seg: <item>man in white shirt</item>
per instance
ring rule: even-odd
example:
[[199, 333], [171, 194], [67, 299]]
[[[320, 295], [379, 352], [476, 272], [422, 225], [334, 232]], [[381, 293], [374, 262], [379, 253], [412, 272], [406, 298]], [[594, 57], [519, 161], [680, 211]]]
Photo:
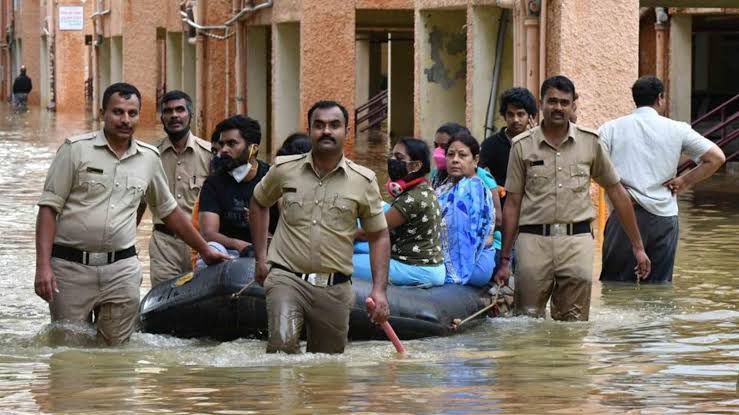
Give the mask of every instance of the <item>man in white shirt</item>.
[[[725, 162], [725, 155], [719, 147], [693, 130], [689, 124], [672, 120], [661, 115], [665, 108], [664, 84], [655, 76], [645, 76], [638, 79], [632, 87], [632, 96], [637, 107], [632, 114], [605, 123], [599, 130], [600, 137], [634, 204], [638, 224], [648, 257], [652, 260], [651, 273], [647, 282], [660, 283], [671, 282], [676, 249], [679, 235], [677, 193], [711, 176]], [[610, 215], [606, 225], [602, 258], [603, 264], [600, 279], [604, 281], [635, 281], [634, 267], [636, 263], [631, 250], [631, 246], [617, 215]], [[682, 153], [696, 162], [697, 166], [684, 175], [675, 177]]]

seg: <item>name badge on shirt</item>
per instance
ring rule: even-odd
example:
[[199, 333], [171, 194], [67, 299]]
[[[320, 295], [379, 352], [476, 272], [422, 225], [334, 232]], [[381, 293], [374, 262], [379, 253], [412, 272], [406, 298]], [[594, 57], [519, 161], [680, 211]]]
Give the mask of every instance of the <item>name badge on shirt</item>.
[[93, 167], [87, 167], [86, 170], [86, 172], [90, 173], [103, 174], [104, 170], [102, 169], [97, 168]]
[[536, 160], [532, 161], [529, 161], [529, 166], [533, 167], [534, 166], [543, 166], [544, 164], [544, 160]]
[[292, 187], [286, 187], [284, 188], [283, 189], [283, 193], [296, 193], [297, 191], [297, 189]]

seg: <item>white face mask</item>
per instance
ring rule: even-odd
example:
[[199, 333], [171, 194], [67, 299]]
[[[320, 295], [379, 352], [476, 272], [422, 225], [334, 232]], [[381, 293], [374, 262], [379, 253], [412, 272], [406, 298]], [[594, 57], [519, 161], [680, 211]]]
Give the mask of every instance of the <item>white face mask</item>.
[[240, 166], [230, 171], [229, 172], [230, 175], [239, 183], [243, 181], [244, 179], [248, 174], [251, 169], [251, 165], [247, 161], [247, 163]]

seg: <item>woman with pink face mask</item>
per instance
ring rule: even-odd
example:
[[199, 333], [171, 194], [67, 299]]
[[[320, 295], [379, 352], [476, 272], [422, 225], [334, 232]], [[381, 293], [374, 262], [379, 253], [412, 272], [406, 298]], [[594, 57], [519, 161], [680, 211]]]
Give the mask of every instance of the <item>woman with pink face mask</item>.
[[436, 189], [448, 182], [449, 179], [446, 168], [446, 147], [450, 138], [459, 132], [464, 131], [470, 133], [467, 128], [457, 123], [451, 122], [447, 122], [440, 126], [435, 133], [434, 142], [434, 149], [432, 153], [432, 157], [436, 168], [431, 171], [431, 186]]

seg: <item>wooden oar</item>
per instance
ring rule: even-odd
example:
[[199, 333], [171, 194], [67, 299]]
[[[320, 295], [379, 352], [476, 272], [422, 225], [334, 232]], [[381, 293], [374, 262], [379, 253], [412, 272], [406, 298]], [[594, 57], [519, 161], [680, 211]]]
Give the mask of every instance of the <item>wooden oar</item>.
[[498, 289], [491, 304], [478, 311], [462, 320], [458, 319], [454, 319], [450, 328], [452, 330], [456, 330], [462, 325], [478, 316], [483, 313], [484, 313], [497, 305], [498, 299], [502, 286], [503, 285], [498, 285]]
[[[392, 343], [398, 353], [405, 353], [405, 349], [389, 322], [386, 321], [380, 325], [383, 330], [388, 338]], [[366, 300], [367, 310], [373, 312], [376, 306], [374, 301], [370, 296]]]
[[241, 290], [236, 293], [232, 294], [231, 299], [234, 300], [238, 298], [250, 287], [256, 282], [255, 278], [254, 280], [244, 286]]

